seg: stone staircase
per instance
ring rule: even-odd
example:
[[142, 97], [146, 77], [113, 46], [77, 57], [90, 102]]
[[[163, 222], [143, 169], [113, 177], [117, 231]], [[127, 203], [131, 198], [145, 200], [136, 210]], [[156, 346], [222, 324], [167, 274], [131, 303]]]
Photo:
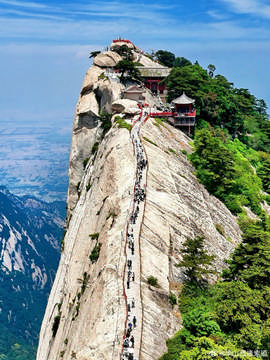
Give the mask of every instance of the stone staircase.
[[[140, 128], [149, 115], [142, 111], [140, 117], [134, 123], [131, 132], [131, 137], [133, 142], [135, 154], [137, 161], [137, 165], [136, 182], [134, 188], [134, 204], [127, 228], [126, 251], [126, 265], [124, 279], [124, 292], [126, 297], [127, 313], [126, 326], [121, 357], [122, 360], [140, 360], [140, 355], [142, 328], [142, 320], [143, 314], [142, 310], [141, 289], [141, 269], [140, 246], [140, 235], [144, 212], [147, 169], [145, 152], [140, 137]], [[136, 325], [133, 323], [136, 318]]]

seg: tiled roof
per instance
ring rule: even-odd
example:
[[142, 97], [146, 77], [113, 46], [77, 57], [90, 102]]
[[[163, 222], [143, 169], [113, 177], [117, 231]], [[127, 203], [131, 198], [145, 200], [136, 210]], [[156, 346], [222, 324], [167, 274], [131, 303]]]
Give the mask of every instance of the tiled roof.
[[172, 103], [177, 104], [192, 104], [196, 101], [195, 100], [188, 97], [185, 93], [184, 91], [183, 94], [179, 97], [173, 100]]

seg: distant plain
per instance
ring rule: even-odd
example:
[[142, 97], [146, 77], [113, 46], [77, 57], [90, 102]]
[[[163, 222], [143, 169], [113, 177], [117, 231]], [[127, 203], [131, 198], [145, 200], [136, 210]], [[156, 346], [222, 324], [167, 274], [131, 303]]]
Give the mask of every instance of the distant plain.
[[10, 191], [18, 195], [28, 194], [41, 198], [46, 201], [61, 200], [65, 200], [66, 196], [68, 181], [68, 167], [69, 151], [71, 136], [71, 120], [70, 123], [70, 129], [63, 130], [58, 122], [58, 130], [52, 125], [39, 126], [33, 127], [33, 123], [28, 125], [21, 122], [1, 122], [0, 127], [0, 184], [8, 187]]

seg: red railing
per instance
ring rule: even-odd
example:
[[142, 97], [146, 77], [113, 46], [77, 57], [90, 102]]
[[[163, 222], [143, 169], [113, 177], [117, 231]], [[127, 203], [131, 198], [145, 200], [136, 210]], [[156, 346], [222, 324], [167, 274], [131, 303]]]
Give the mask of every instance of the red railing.
[[175, 117], [195, 117], [196, 115], [196, 110], [192, 111], [194, 112], [176, 112], [172, 115]]
[[184, 113], [178, 112], [156, 112], [149, 114], [152, 116], [157, 117], [168, 116], [172, 116], [177, 118], [178, 117], [195, 117], [196, 115], [196, 110], [192, 111], [194, 112], [188, 112]]
[[151, 114], [148, 114], [145, 119], [144, 118], [143, 124], [150, 118]]
[[113, 43], [122, 42], [133, 44], [132, 43], [130, 40], [124, 39], [118, 38], [120, 39], [115, 39], [114, 38]]
[[143, 113], [143, 109], [140, 103], [137, 103], [137, 104], [141, 111], [140, 114], [140, 118], [141, 118]]
[[150, 113], [151, 116], [155, 116], [158, 117], [161, 116], [159, 117], [166, 116], [172, 116], [175, 114], [172, 112], [157, 112], [155, 113]]

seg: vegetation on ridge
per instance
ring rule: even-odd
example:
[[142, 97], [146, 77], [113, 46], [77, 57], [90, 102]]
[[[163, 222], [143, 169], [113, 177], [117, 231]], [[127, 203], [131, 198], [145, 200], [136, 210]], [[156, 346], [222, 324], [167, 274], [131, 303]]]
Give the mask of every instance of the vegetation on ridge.
[[102, 140], [106, 134], [110, 129], [112, 125], [111, 119], [112, 117], [112, 115], [108, 113], [103, 113], [99, 115], [99, 119], [101, 122], [101, 126], [103, 130], [102, 134], [101, 139]]
[[203, 248], [204, 238], [205, 237], [199, 236], [193, 239], [188, 238], [183, 245], [183, 251], [182, 249], [183, 258], [178, 265], [179, 267], [183, 267], [186, 269], [182, 272], [188, 280], [189, 284], [199, 286], [203, 286], [209, 274], [215, 274], [216, 272], [213, 267], [213, 260], [215, 259], [215, 255], [208, 255], [206, 250]]
[[179, 96], [185, 91], [187, 95], [195, 99], [195, 104], [197, 111], [197, 115], [196, 120], [197, 124], [197, 128], [202, 128], [207, 122], [214, 127], [221, 127], [229, 133], [233, 139], [237, 137], [241, 141], [254, 149], [269, 152], [270, 150], [270, 124], [264, 100], [258, 99], [247, 90], [242, 88], [238, 89], [222, 75], [213, 76], [214, 65], [211, 65], [210, 70], [203, 69], [198, 63], [179, 67], [174, 67], [167, 78], [166, 81], [168, 89], [168, 100], [170, 101]]
[[[270, 358], [270, 332], [269, 328], [270, 318], [270, 284], [269, 280], [270, 270], [270, 220], [262, 206], [263, 201], [270, 203], [270, 123], [266, 110], [265, 102], [257, 98], [246, 89], [237, 89], [222, 75], [214, 76], [215, 66], [210, 64], [207, 71], [197, 63], [174, 67], [166, 80], [169, 91], [168, 96], [169, 101], [185, 92], [196, 101], [197, 121], [194, 139], [194, 152], [187, 156], [195, 168], [197, 177], [210, 193], [218, 197], [237, 216], [243, 235], [243, 241], [235, 250], [227, 262], [228, 268], [223, 271], [222, 278], [214, 285], [208, 285], [203, 274], [192, 272], [193, 246], [186, 246], [183, 251], [183, 259], [179, 265], [183, 267], [186, 279], [178, 301], [183, 320], [183, 329], [176, 333], [174, 337], [167, 342], [168, 352], [162, 356], [161, 360], [200, 359], [253, 359]], [[247, 217], [245, 207], [250, 208], [259, 220], [252, 220]], [[218, 232], [224, 237], [224, 229], [216, 224]], [[203, 270], [209, 270], [209, 263]], [[197, 239], [189, 239], [190, 244]]]
[[[250, 359], [269, 358], [270, 352], [270, 331], [268, 325], [270, 321], [270, 288], [269, 284], [270, 258], [270, 239], [269, 226], [262, 221], [245, 220], [241, 227], [243, 231], [243, 242], [235, 251], [228, 262], [229, 267], [222, 274], [223, 279], [214, 285], [207, 285], [201, 286], [201, 281], [194, 282], [193, 277], [188, 277], [179, 298], [179, 305], [183, 319], [183, 329], [176, 333], [174, 337], [167, 341], [168, 352], [162, 356], [161, 360], [204, 359], [245, 359], [248, 355]], [[186, 249], [192, 253], [189, 245]]]
[[133, 126], [129, 123], [128, 123], [122, 118], [120, 116], [116, 116], [115, 118], [115, 122], [118, 126], [120, 128], [125, 128], [129, 131], [131, 131], [132, 127]]
[[133, 61], [133, 57], [132, 50], [125, 44], [113, 50], [113, 51], [117, 52], [123, 59], [118, 62], [115, 67], [115, 69], [119, 71], [121, 75], [119, 80], [123, 83], [131, 79], [139, 80], [140, 82], [141, 78], [140, 72], [137, 67], [137, 66], [142, 65]]
[[92, 263], [94, 263], [98, 260], [102, 244], [101, 243], [97, 243], [94, 247], [90, 254], [89, 259], [90, 259]]
[[248, 206], [256, 214], [260, 216], [263, 213], [260, 204], [264, 197], [261, 192], [263, 188], [261, 180], [254, 170], [258, 167], [262, 168], [262, 162], [259, 154], [242, 143], [237, 139], [232, 140], [225, 136], [221, 129], [214, 129], [210, 127], [209, 129], [205, 128], [196, 132], [194, 144], [194, 152], [188, 157], [196, 169], [196, 175], [210, 193], [216, 196], [225, 203], [228, 208], [235, 214], [239, 214], [243, 212], [243, 206]]
[[155, 60], [159, 62], [162, 65], [166, 66], [170, 68], [175, 67], [181, 67], [193, 64], [189, 61], [189, 60], [183, 57], [177, 57], [172, 53], [168, 51], [164, 50], [159, 50], [155, 52], [152, 52], [152, 56], [150, 56], [151, 60], [155, 61]]

